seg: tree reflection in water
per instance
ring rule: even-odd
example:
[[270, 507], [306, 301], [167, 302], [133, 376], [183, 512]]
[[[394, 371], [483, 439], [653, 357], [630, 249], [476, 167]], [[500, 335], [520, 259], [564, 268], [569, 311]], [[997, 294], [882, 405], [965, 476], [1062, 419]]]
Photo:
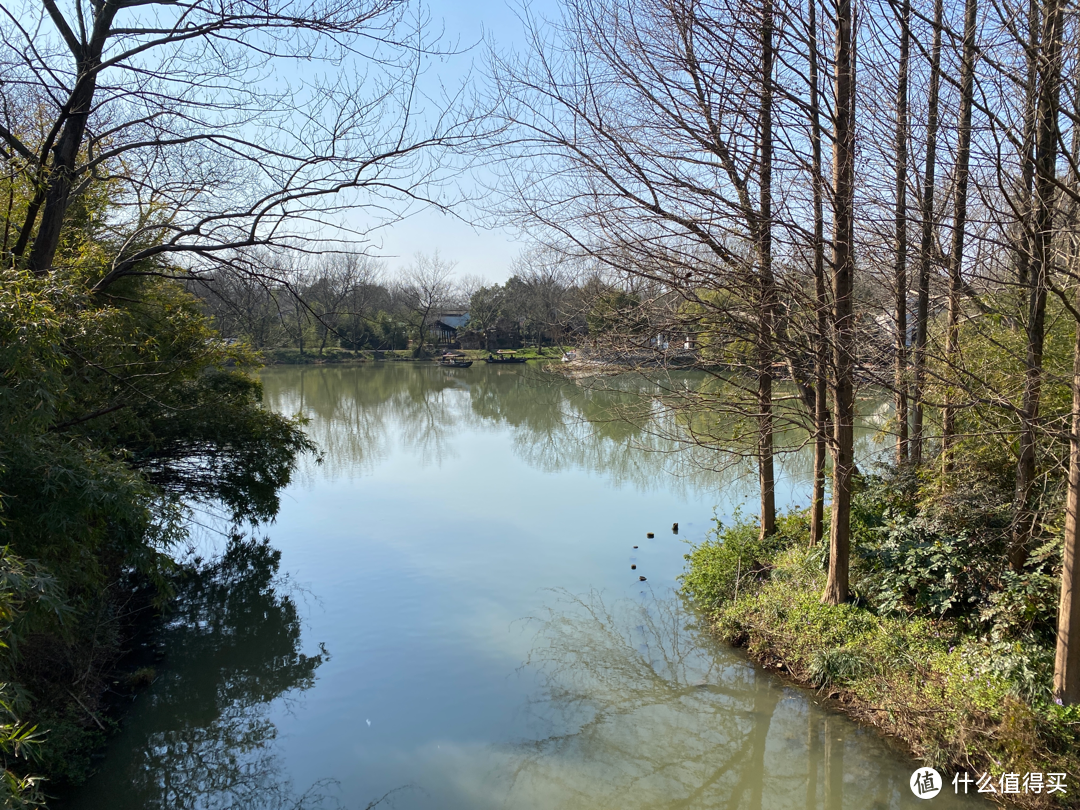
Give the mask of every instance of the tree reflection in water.
[[[462, 379], [451, 370], [427, 363], [378, 363], [361, 367], [288, 367], [268, 369], [263, 372], [264, 401], [275, 412], [289, 414], [302, 413], [311, 420], [306, 430], [324, 455], [325, 463], [319, 472], [334, 478], [369, 473], [390, 455], [394, 441], [400, 441], [420, 456], [422, 465], [439, 464], [454, 455], [450, 443], [454, 431], [464, 426], [470, 418]], [[301, 469], [301, 478], [316, 473], [311, 466]]]
[[[729, 417], [701, 426], [702, 414], [672, 405], [672, 390], [692, 397], [716, 382], [700, 372], [675, 372], [660, 379], [632, 373], [577, 382], [538, 367], [488, 367], [481, 364], [469, 369], [446, 369], [428, 363], [384, 363], [347, 367], [285, 367], [269, 369], [262, 374], [266, 403], [278, 413], [302, 413], [311, 420], [307, 429], [324, 454], [325, 463], [319, 468], [306, 461], [299, 477], [310, 482], [321, 476], [338, 480], [371, 473], [392, 454], [395, 444], [416, 457], [421, 466], [440, 465], [456, 456], [454, 438], [470, 427], [502, 425], [509, 429], [515, 454], [535, 469], [551, 473], [577, 469], [602, 475], [616, 486], [630, 485], [643, 492], [662, 491], [688, 495], [721, 492], [733, 503], [756, 492], [756, 472], [742, 455], [717, 451], [720, 436], [745, 432], [739, 420]], [[812, 455], [798, 452], [806, 442], [805, 432], [786, 424], [787, 431], [778, 435], [778, 461], [781, 477], [809, 493]], [[859, 458], [873, 456], [872, 428], [859, 430]], [[695, 419], [694, 432], [716, 439], [717, 444], [691, 442], [686, 427]]]
[[[535, 645], [522, 667], [539, 672], [544, 694], [530, 705], [539, 739], [517, 742], [510, 753], [514, 765], [506, 780], [504, 807], [531, 806], [538, 795], [556, 799], [551, 806], [591, 808], [722, 808], [754, 810], [785, 808], [870, 809], [899, 807], [907, 790], [906, 779], [884, 747], [877, 751], [851, 722], [812, 712], [805, 693], [788, 687], [734, 655], [717, 655], [677, 596], [660, 600], [647, 593], [642, 601], [622, 600], [608, 605], [597, 591], [580, 597], [560, 590], [557, 601], [543, 616], [530, 620], [536, 627]], [[860, 787], [848, 784], [845, 802], [844, 751], [849, 749], [848, 774], [858, 774]]]
[[220, 557], [183, 581], [162, 641], [170, 656], [151, 689], [139, 699], [147, 702], [111, 749], [143, 752], [132, 759], [126, 754], [117, 768], [107, 759], [86, 795], [108, 796], [108, 807], [183, 810], [199, 808], [261, 810], [337, 807], [332, 781], [319, 782], [298, 794], [285, 776], [272, 746], [278, 731], [270, 716], [272, 702], [291, 699], [314, 684], [317, 668], [329, 657], [324, 647], [314, 656], [301, 653], [301, 625], [292, 587], [279, 573], [280, 553], [266, 542], [234, 537]]

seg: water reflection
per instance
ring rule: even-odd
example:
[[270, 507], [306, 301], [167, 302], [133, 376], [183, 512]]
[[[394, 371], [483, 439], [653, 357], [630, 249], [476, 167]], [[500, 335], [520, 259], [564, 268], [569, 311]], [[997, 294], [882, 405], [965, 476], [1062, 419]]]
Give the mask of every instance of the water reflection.
[[683, 601], [673, 593], [658, 599], [646, 591], [640, 600], [621, 599], [609, 604], [598, 591], [579, 596], [563, 592], [538, 620], [534, 647], [524, 666], [542, 674], [543, 695], [530, 706], [537, 726], [549, 726], [549, 733], [513, 745], [515, 765], [507, 779], [504, 807], [549, 806], [535, 801], [536, 795], [550, 797], [552, 807], [599, 808], [809, 808], [877, 810], [907, 806], [910, 796], [907, 782], [911, 768], [882, 742], [844, 718], [812, 709], [810, 693], [792, 688], [731, 654], [715, 654], [712, 641], [695, 627]]
[[170, 657], [149, 691], [140, 697], [140, 710], [125, 727], [111, 751], [137, 752], [107, 759], [83, 796], [108, 797], [106, 806], [85, 799], [72, 804], [77, 808], [93, 807], [192, 810], [206, 808], [263, 808], [267, 810], [335, 807], [333, 782], [318, 782], [300, 793], [294, 790], [274, 749], [277, 730], [269, 715], [271, 701], [294, 701], [297, 695], [314, 686], [316, 670], [329, 658], [324, 648], [312, 656], [301, 652], [301, 621], [288, 581], [279, 575], [280, 553], [264, 542], [234, 537], [219, 558], [181, 584], [175, 609], [161, 639]]
[[[513, 451], [536, 470], [549, 473], [578, 470], [603, 476], [616, 486], [632, 486], [643, 492], [674, 489], [683, 494], [723, 491], [731, 499], [754, 494], [757, 473], [746, 459], [687, 441], [687, 414], [664, 406], [664, 393], [676, 389], [692, 392], [716, 383], [702, 374], [687, 373], [661, 382], [630, 374], [583, 385], [533, 367], [512, 369], [483, 366], [454, 370], [418, 363], [379, 363], [361, 367], [268, 368], [263, 375], [267, 405], [279, 412], [303, 413], [310, 419], [309, 432], [325, 453], [326, 463], [321, 472], [312, 467], [304, 471], [310, 481], [318, 475], [335, 478], [372, 474], [394, 451], [410, 452], [422, 466], [443, 464], [458, 457], [454, 436], [478, 426], [510, 428]], [[778, 438], [791, 451], [778, 457], [779, 474], [790, 486], [809, 489], [812, 464], [807, 454], [797, 452], [806, 439], [805, 431], [790, 428]], [[709, 436], [733, 436], [754, 428], [733, 417], [722, 425], [712, 419]], [[858, 435], [857, 453], [864, 459], [875, 452], [870, 428]], [[704, 417], [694, 413], [697, 424]]]
[[[448, 370], [425, 364], [389, 363], [350, 367], [270, 369], [264, 375], [268, 403], [280, 412], [304, 411], [327, 459], [286, 492], [272, 541], [283, 557], [263, 544], [240, 544], [202, 579], [186, 583], [181, 611], [168, 629], [169, 664], [154, 687], [139, 699], [95, 781], [82, 792], [82, 808], [333, 808], [359, 809], [403, 784], [384, 804], [404, 810], [624, 810], [674, 808], [773, 810], [893, 808], [910, 805], [910, 762], [872, 735], [814, 705], [813, 694], [785, 686], [700, 630], [670, 588], [682, 567], [683, 541], [703, 538], [716, 504], [740, 485], [737, 471], [702, 449], [697, 460], [680, 453], [671, 418], [642, 380], [620, 379], [598, 391], [518, 367]], [[309, 611], [278, 568], [295, 572], [320, 599]], [[311, 648], [311, 639], [331, 641], [334, 660]], [[302, 646], [298, 610], [304, 611], [306, 646]], [[803, 485], [793, 478], [780, 503]], [[678, 519], [678, 537], [663, 530]]]

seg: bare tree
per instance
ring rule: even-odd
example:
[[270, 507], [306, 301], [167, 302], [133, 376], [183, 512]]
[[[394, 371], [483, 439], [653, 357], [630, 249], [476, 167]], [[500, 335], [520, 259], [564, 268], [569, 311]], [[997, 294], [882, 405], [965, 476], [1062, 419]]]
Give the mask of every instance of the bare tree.
[[[750, 340], [752, 348], [731, 359], [748, 372], [746, 385], [728, 380], [738, 395], [721, 405], [742, 411], [757, 424], [751, 445], [758, 464], [762, 530], [767, 535], [775, 529], [774, 435], [779, 417], [773, 399], [774, 362], [781, 351], [803, 356], [785, 357], [791, 367], [811, 366], [804, 346], [776, 339], [780, 327], [773, 233], [786, 216], [774, 189], [793, 180], [792, 162], [775, 160], [774, 133], [781, 103], [798, 104], [776, 81], [777, 10], [770, 4], [752, 10], [736, 0], [709, 3], [576, 0], [567, 4], [558, 45], [534, 29], [535, 54], [525, 61], [495, 58], [494, 73], [508, 101], [502, 108], [513, 132], [514, 204], [569, 252], [590, 257], [614, 273], [658, 285], [652, 300], [668, 294], [684, 297], [698, 322], [718, 331], [714, 345]], [[812, 395], [813, 383], [799, 374], [800, 393]]]
[[897, 465], [907, 463], [909, 454], [908, 369], [907, 343], [908, 339], [908, 276], [907, 272], [908, 252], [908, 214], [907, 210], [909, 117], [909, 79], [911, 24], [911, 0], [902, 0], [899, 14], [900, 34], [896, 100], [896, 127], [895, 238], [896, 244], [894, 269], [895, 289], [895, 316], [896, 334], [894, 376], [896, 419], [897, 423], [896, 450]]
[[829, 430], [828, 395], [830, 329], [829, 324], [830, 305], [824, 258], [824, 181], [822, 167], [822, 137], [817, 8], [818, 0], [807, 0], [808, 109], [807, 113], [810, 119], [812, 211], [811, 269], [814, 287], [813, 309], [815, 314], [813, 326], [815, 393], [813, 400], [814, 469], [811, 502], [811, 519], [810, 542], [816, 546], [824, 537], [824, 509]]
[[406, 306], [413, 316], [414, 338], [413, 351], [416, 356], [425, 356], [432, 318], [440, 307], [447, 305], [454, 296], [455, 290], [453, 271], [455, 264], [442, 259], [437, 251], [431, 254], [417, 253], [410, 265], [400, 273], [399, 288]]
[[921, 463], [923, 454], [925, 417], [923, 398], [930, 310], [930, 284], [934, 259], [935, 201], [937, 146], [939, 122], [939, 98], [941, 74], [940, 66], [942, 39], [943, 0], [934, 0], [932, 43], [930, 49], [930, 73], [926, 122], [926, 141], [923, 183], [920, 203], [921, 215], [915, 344], [913, 358], [913, 382], [914, 409], [910, 453], [912, 463]]
[[[470, 138], [475, 122], [452, 97], [422, 109], [417, 79], [435, 44], [424, 32], [425, 20], [397, 0], [273, 0], [263, 4], [152, 0], [71, 0], [66, 10], [53, 0], [40, 5], [3, 2], [0, 20], [0, 138], [3, 160], [21, 183], [32, 189], [31, 200], [5, 222], [6, 261], [42, 274], [52, 271], [63, 225], [72, 205], [96, 182], [105, 182], [117, 214], [104, 225], [109, 255], [96, 280], [97, 290], [126, 275], [177, 270], [197, 274], [234, 258], [237, 248], [272, 245], [318, 251], [321, 240], [339, 238], [395, 217], [412, 200], [431, 200], [455, 162], [446, 153]], [[359, 202], [367, 205], [368, 222], [350, 229], [343, 213]], [[31, 132], [18, 124], [17, 112], [31, 107], [40, 126]], [[274, 77], [277, 70], [291, 74], [288, 82]], [[325, 80], [318, 66], [334, 66]]]
[[833, 452], [834, 480], [828, 578], [822, 600], [837, 605], [849, 599], [850, 520], [854, 471], [853, 442], [854, 410], [855, 318], [853, 307], [855, 260], [854, 256], [855, 92], [854, 14], [852, 0], [838, 0], [836, 7], [835, 33], [833, 150], [833, 238], [832, 243], [834, 364], [833, 413]]

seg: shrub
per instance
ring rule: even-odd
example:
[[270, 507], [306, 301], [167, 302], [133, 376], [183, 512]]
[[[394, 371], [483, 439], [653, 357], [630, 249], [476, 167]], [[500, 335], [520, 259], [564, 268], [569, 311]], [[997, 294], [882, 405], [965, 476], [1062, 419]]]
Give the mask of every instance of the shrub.
[[682, 588], [702, 609], [711, 610], [724, 602], [736, 599], [748, 584], [768, 578], [776, 555], [805, 535], [805, 518], [800, 515], [787, 515], [778, 520], [778, 531], [770, 537], [762, 538], [757, 523], [740, 520], [737, 513], [734, 525], [726, 526], [719, 520], [707, 540], [695, 547], [685, 558], [688, 562], [687, 570], [682, 579]]
[[1011, 571], [1007, 557], [1012, 514], [1011, 494], [974, 479], [943, 491], [938, 480], [921, 484], [913, 474], [888, 470], [884, 474], [865, 478], [853, 508], [853, 583], [874, 609], [885, 614], [922, 615], [959, 620], [967, 630], [996, 639], [1019, 639], [1033, 635], [1047, 644], [1053, 641], [1060, 578], [1061, 544], [1059, 533], [1050, 536], [1030, 556], [1022, 573]]

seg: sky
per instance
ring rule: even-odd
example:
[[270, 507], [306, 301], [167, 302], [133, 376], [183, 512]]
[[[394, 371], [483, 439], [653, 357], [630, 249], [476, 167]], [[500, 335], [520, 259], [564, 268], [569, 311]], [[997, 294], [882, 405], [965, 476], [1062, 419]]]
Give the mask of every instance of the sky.
[[[419, 209], [404, 220], [382, 228], [372, 235], [374, 251], [384, 257], [390, 270], [406, 265], [418, 251], [429, 253], [437, 249], [443, 259], [456, 263], [456, 275], [482, 276], [490, 282], [503, 282], [509, 277], [511, 262], [525, 245], [525, 240], [510, 230], [491, 230], [430, 208]], [[425, 0], [434, 29], [445, 29], [445, 42], [478, 43], [471, 51], [432, 72], [448, 85], [466, 74], [471, 65], [481, 66], [487, 44], [493, 42], [501, 51], [524, 47], [523, 25], [510, 2], [503, 0]], [[532, 12], [549, 17], [555, 14], [556, 0], [536, 0], [530, 3]], [[461, 209], [460, 217], [472, 219], [468, 209]], [[476, 190], [465, 188], [467, 194]]]

